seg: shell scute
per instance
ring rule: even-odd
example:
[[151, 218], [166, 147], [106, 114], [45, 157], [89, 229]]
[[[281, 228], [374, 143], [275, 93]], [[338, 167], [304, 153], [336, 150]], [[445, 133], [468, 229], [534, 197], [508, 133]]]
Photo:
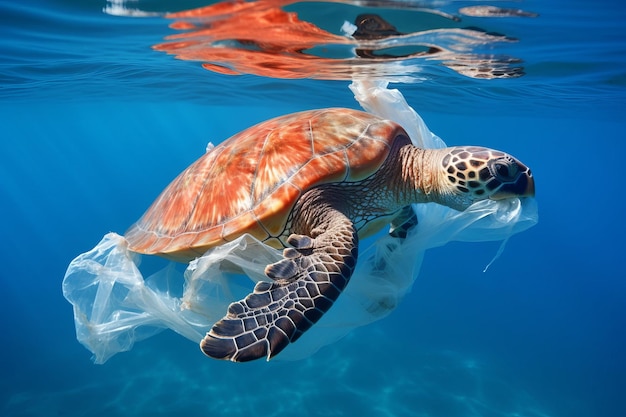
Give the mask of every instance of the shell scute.
[[301, 189], [290, 183], [286, 183], [277, 188], [269, 195], [258, 203], [252, 211], [262, 226], [272, 236], [278, 236], [283, 232], [288, 215], [301, 194]]
[[344, 151], [342, 150], [320, 157], [316, 157], [312, 159], [299, 169], [298, 175], [293, 177], [290, 181], [292, 184], [301, 189], [307, 189], [313, 184], [320, 185], [325, 183], [340, 182], [346, 179], [348, 171], [347, 159]]
[[383, 141], [374, 139], [367, 137], [355, 142], [346, 150], [348, 162], [350, 169], [349, 177], [346, 180], [353, 182], [361, 180], [369, 176], [381, 166], [385, 158], [379, 157], [382, 155], [386, 156], [389, 152], [390, 148], [389, 144]]
[[257, 239], [262, 241], [270, 237], [264, 227], [259, 223], [257, 218], [253, 211], [249, 210], [240, 214], [240, 215], [224, 223], [222, 227], [218, 229], [220, 231], [218, 239], [216, 236], [208, 236], [205, 238], [198, 239], [197, 243], [203, 245], [208, 248], [215, 245], [215, 240], [228, 241], [232, 241], [242, 234], [241, 230], [243, 230]]
[[362, 131], [358, 140], [352, 141], [347, 149], [348, 166], [350, 166], [350, 172], [349, 181], [359, 181], [375, 172], [382, 164], [386, 158], [390, 150], [393, 141], [400, 130], [399, 126], [387, 121], [380, 120], [376, 123], [371, 123]]
[[256, 172], [253, 178], [252, 199], [256, 202], [261, 201], [283, 184], [297, 174], [302, 165], [312, 158], [312, 139], [292, 140], [301, 136], [306, 128], [307, 123], [294, 123], [293, 125], [285, 126], [271, 132], [265, 139], [259, 156], [253, 164], [256, 168]]

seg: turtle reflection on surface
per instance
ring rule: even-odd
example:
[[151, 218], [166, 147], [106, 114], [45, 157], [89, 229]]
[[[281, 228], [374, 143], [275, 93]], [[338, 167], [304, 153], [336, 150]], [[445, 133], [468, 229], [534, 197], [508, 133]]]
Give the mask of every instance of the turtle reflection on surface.
[[[298, 2], [286, 0], [259, 0], [248, 2], [223, 2], [196, 9], [168, 14], [168, 18], [177, 19], [170, 27], [184, 32], [166, 37], [167, 42], [155, 45], [155, 49], [176, 55], [179, 59], [201, 61], [205, 69], [226, 74], [252, 74], [274, 78], [306, 78], [336, 80], [351, 80], [357, 77], [381, 77], [391, 81], [410, 81], [425, 75], [425, 69], [442, 65], [468, 77], [477, 78], [505, 78], [518, 77], [524, 74], [518, 58], [491, 53], [494, 44], [512, 42], [517, 40], [472, 27], [461, 27], [457, 17], [434, 10], [415, 8], [407, 10], [414, 13], [442, 16], [446, 27], [402, 33], [377, 14], [360, 15], [356, 21], [356, 32], [343, 35], [331, 33], [312, 23], [300, 19], [297, 13], [284, 11], [281, 7]], [[398, 7], [393, 3], [377, 2], [375, 7]]]

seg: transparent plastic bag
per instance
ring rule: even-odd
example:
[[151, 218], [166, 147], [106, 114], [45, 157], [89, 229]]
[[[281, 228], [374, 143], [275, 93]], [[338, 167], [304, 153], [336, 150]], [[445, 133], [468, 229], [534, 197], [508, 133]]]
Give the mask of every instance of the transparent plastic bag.
[[[247, 235], [213, 249], [191, 263], [183, 273], [177, 270], [172, 263], [159, 272], [144, 279], [138, 265], [141, 257], [128, 251], [124, 237], [109, 232], [95, 248], [73, 260], [69, 266], [63, 282], [63, 294], [73, 306], [78, 340], [94, 353], [95, 363], [103, 363], [115, 353], [131, 349], [134, 342], [151, 336], [162, 329], [169, 328], [197, 343], [211, 326], [225, 314], [229, 303], [242, 298], [251, 291], [255, 282], [268, 279], [263, 275], [265, 266], [281, 258], [281, 251], [272, 248]], [[537, 207], [534, 199], [514, 199], [499, 201], [483, 200], [460, 212], [433, 203], [414, 205], [419, 222], [404, 240], [393, 238], [384, 232], [361, 242], [358, 264], [350, 283], [329, 312], [295, 343], [287, 347], [277, 358], [296, 359], [309, 356], [321, 347], [338, 339], [354, 328], [377, 320], [392, 312], [411, 287], [418, 274], [426, 250], [453, 241], [506, 241], [509, 237], [537, 223]], [[386, 82], [354, 82], [351, 87], [358, 101], [368, 111], [404, 125], [415, 145], [428, 148], [444, 147], [445, 143], [428, 129], [418, 114], [407, 104], [399, 91], [386, 89]]]

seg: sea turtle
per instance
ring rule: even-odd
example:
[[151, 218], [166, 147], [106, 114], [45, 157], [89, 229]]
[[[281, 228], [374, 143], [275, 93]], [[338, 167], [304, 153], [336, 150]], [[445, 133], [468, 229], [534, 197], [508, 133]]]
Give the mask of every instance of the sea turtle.
[[270, 359], [305, 332], [329, 309], [348, 283], [356, 265], [359, 239], [391, 223], [395, 235], [402, 239], [406, 230], [417, 221], [409, 204], [435, 202], [462, 211], [478, 200], [534, 195], [534, 181], [529, 169], [515, 158], [503, 152], [473, 146], [436, 149], [421, 149], [413, 146], [405, 130], [398, 124], [361, 111], [331, 108], [297, 113], [266, 121], [233, 136], [209, 151], [179, 175], [162, 193], [137, 223], [125, 235], [131, 251], [185, 261], [201, 256], [205, 251], [247, 233], [276, 248], [283, 249], [283, 259], [266, 267], [265, 272], [270, 282], [259, 282], [247, 297], [230, 305], [226, 315], [212, 327], [200, 344], [203, 352], [213, 358], [247, 361], [263, 357]]

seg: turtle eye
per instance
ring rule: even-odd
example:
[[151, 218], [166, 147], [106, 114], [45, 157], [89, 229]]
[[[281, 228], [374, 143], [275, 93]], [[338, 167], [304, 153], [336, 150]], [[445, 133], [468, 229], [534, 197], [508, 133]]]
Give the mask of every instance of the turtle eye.
[[519, 171], [518, 166], [512, 158], [505, 157], [489, 161], [488, 165], [491, 175], [497, 179], [505, 182], [512, 181], [516, 178]]

